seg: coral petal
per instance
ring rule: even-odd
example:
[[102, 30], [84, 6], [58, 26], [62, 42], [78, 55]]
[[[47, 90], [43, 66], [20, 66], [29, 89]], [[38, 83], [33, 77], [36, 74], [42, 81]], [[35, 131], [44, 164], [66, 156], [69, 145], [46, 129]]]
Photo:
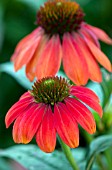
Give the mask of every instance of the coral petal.
[[81, 36], [76, 33], [75, 32], [74, 37], [75, 37], [78, 44], [80, 44], [80, 50], [82, 51], [83, 55], [83, 56], [85, 59], [88, 67], [89, 77], [90, 79], [97, 82], [101, 82], [102, 80], [102, 75], [99, 67], [96, 61], [95, 60], [93, 55], [90, 50]]
[[76, 120], [88, 133], [92, 134], [96, 131], [96, 127], [95, 123], [94, 118], [91, 113], [87, 108], [87, 107], [82, 104], [82, 103], [75, 99], [67, 97], [69, 98], [65, 99], [65, 101], [67, 108], [72, 115]]
[[44, 113], [44, 117], [43, 118], [40, 126], [37, 132], [36, 139], [37, 143], [41, 150], [43, 150], [43, 151], [48, 153], [54, 151], [56, 143], [56, 132], [54, 122], [54, 116], [51, 109], [51, 106], [46, 106], [46, 109]]
[[72, 81], [78, 85], [85, 85], [87, 83], [88, 77], [87, 67], [85, 66], [87, 66], [83, 56], [82, 55], [80, 50], [79, 49], [77, 44], [73, 38], [69, 33], [65, 33], [67, 34], [64, 34], [63, 38], [63, 42], [62, 46], [63, 50], [63, 63], [64, 69], [67, 75]]
[[85, 34], [86, 38], [87, 38], [91, 41], [100, 49], [100, 44], [97, 37], [93, 31], [87, 27], [87, 24], [84, 24], [82, 27], [83, 30]]
[[38, 61], [38, 60], [40, 57], [46, 45], [47, 43], [48, 45], [49, 37], [47, 35], [43, 35], [43, 36], [40, 42], [37, 47], [35, 52], [31, 59], [26, 66], [26, 74], [30, 81], [34, 81], [33, 80], [36, 75], [36, 68]]
[[[69, 33], [65, 33], [67, 34], [64, 34], [63, 38], [63, 42], [62, 46], [63, 50], [63, 63], [64, 69], [67, 75], [75, 84], [79, 85], [83, 85], [87, 83], [88, 77], [85, 73], [84, 69], [83, 71], [84, 65], [84, 61], [83, 63], [84, 59], [81, 57], [82, 56], [78, 54], [74, 46], [72, 40], [73, 42], [73, 39]], [[85, 66], [86, 68], [86, 65]]]
[[60, 67], [62, 55], [61, 45], [60, 40], [58, 35], [54, 35], [54, 37], [53, 35], [47, 44], [46, 44], [45, 48], [44, 48], [42, 53], [39, 59], [38, 58], [38, 62], [36, 66], [36, 75], [38, 79], [39, 79], [46, 76], [52, 76], [56, 74]]
[[112, 45], [112, 39], [101, 29], [87, 24], [87, 29], [88, 27], [91, 31], [95, 32], [94, 33], [97, 37], [97, 38], [106, 43]]
[[89, 40], [84, 36], [83, 32], [82, 30], [82, 35], [85, 37], [83, 37], [86, 43], [94, 56], [99, 63], [105, 68], [109, 71], [111, 72], [111, 64], [109, 60], [105, 54], [98, 48], [95, 46], [97, 45], [95, 45]]
[[77, 147], [79, 144], [79, 133], [78, 126], [75, 120], [75, 119], [72, 118], [71, 113], [70, 115], [65, 104], [61, 103], [59, 103], [55, 105], [54, 110], [54, 114], [56, 129], [57, 132], [60, 137], [64, 142], [65, 143], [70, 147], [73, 148]]
[[38, 45], [39, 44], [43, 34], [42, 30], [39, 28], [38, 28], [29, 35], [22, 40], [20, 42], [17, 46], [15, 51], [11, 59], [14, 63], [15, 69], [16, 71], [21, 68], [24, 64], [27, 64], [29, 60], [30, 60], [34, 53]]

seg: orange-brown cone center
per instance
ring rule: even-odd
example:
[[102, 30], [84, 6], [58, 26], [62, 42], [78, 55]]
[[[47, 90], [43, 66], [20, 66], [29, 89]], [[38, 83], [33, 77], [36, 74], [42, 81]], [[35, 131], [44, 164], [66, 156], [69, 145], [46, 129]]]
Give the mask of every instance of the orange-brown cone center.
[[61, 36], [66, 32], [68, 32], [77, 31], [80, 27], [80, 25], [83, 20], [84, 14], [82, 10], [79, 5], [75, 2], [72, 2], [68, 0], [49, 0], [43, 5], [45, 6], [41, 6], [39, 11], [37, 13], [37, 25], [42, 27], [45, 31], [46, 33], [51, 35], [59, 33], [58, 34]]

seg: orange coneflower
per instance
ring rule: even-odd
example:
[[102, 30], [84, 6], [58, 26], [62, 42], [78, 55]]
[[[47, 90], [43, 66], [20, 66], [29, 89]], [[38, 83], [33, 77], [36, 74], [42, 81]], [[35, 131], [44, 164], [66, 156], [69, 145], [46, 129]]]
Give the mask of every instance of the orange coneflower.
[[66, 74], [75, 84], [80, 85], [85, 85], [89, 79], [94, 81], [101, 82], [102, 81], [102, 77], [100, 69], [97, 63], [98, 62], [105, 68], [109, 71], [111, 71], [111, 66], [110, 62], [104, 53], [100, 50], [99, 39], [105, 42], [105, 43], [112, 44], [112, 41], [105, 32], [98, 28], [91, 26], [84, 21], [84, 14], [80, 6], [76, 2], [72, 2], [68, 0], [48, 0], [44, 5], [40, 7], [40, 9], [37, 13], [37, 27], [34, 31], [19, 42], [11, 59], [14, 63], [15, 69], [16, 71], [20, 69], [23, 65], [26, 65], [26, 74], [28, 78], [32, 81], [36, 77], [39, 79], [46, 76], [54, 76], [58, 71], [60, 67], [62, 60], [64, 70]]

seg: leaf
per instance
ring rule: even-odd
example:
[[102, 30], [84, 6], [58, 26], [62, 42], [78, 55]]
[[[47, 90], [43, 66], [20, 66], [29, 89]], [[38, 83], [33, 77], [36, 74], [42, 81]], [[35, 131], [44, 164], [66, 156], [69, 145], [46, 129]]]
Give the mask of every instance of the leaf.
[[7, 63], [0, 64], [0, 72], [4, 72], [10, 75], [15, 79], [16, 79], [17, 82], [25, 88], [27, 89], [31, 89], [31, 88], [33, 84], [33, 83], [29, 81], [26, 77], [25, 73], [25, 69], [24, 68], [20, 70], [17, 72], [14, 71], [14, 67], [12, 63], [11, 62], [7, 62]]
[[[22, 166], [28, 170], [42, 170], [40, 169], [49, 170], [61, 170], [64, 166], [64, 170], [72, 169], [71, 168], [71, 167], [66, 159], [66, 158], [62, 152], [60, 151], [55, 150], [53, 153], [45, 153], [40, 150], [36, 145], [17, 145], [19, 146], [14, 146], [4, 150], [0, 151], [0, 156], [2, 157], [6, 157], [14, 160], [21, 164]], [[76, 160], [76, 161], [80, 161], [84, 158], [85, 152], [85, 150], [80, 148], [81, 149], [75, 149], [71, 151], [75, 152], [73, 154]]]
[[112, 135], [106, 135], [99, 137], [95, 139], [95, 140], [91, 142], [89, 149], [89, 151], [87, 159], [86, 170], [90, 170], [94, 162], [95, 158], [97, 155], [99, 153], [104, 151], [111, 146], [112, 146]]
[[0, 158], [0, 170], [12, 170], [12, 168], [9, 164], [9, 162], [2, 158]]
[[95, 92], [98, 96], [100, 100], [102, 107], [104, 108], [108, 101], [110, 97], [112, 90], [112, 76], [110, 72], [109, 74], [106, 70], [102, 69], [101, 68], [102, 74], [102, 82], [100, 83], [93, 82], [89, 82], [87, 86], [88, 87]]
[[97, 94], [100, 100], [102, 106], [104, 98], [103, 91], [99, 83], [93, 82], [89, 82], [87, 85], [88, 89], [89, 88]]
[[103, 80], [100, 85], [103, 91], [104, 97], [103, 103], [102, 105], [104, 108], [106, 104], [110, 98], [110, 97], [112, 90], [112, 74], [107, 72], [106, 70], [102, 69], [102, 74]]

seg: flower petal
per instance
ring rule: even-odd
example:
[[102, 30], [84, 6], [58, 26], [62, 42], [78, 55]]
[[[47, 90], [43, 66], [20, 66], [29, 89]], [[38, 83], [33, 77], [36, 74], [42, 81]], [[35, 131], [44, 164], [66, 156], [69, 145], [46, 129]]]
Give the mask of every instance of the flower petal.
[[27, 98], [26, 99], [30, 98], [28, 99], [30, 99], [34, 98], [31, 96], [30, 92], [25, 92], [20, 98], [19, 100]]
[[47, 44], [46, 44], [45, 48], [44, 48], [42, 53], [39, 59], [38, 60], [36, 67], [36, 75], [38, 79], [43, 78], [41, 77], [51, 76], [55, 75], [59, 69], [60, 67], [62, 55], [61, 45], [60, 40], [58, 35], [54, 35], [54, 37], [53, 35]]
[[91, 98], [97, 102], [101, 102], [100, 101], [98, 97], [93, 91], [86, 87], [76, 86], [71, 86], [70, 92], [72, 92], [70, 93], [74, 95], [78, 94], [83, 95], [81, 96], [85, 95], [90, 98]]
[[65, 33], [63, 37], [63, 42], [62, 46], [63, 50], [63, 63], [64, 69], [67, 75], [72, 81], [78, 85], [85, 85], [87, 83], [88, 77], [87, 67], [84, 57], [82, 55], [80, 50], [79, 49], [77, 44], [73, 38], [69, 33]]
[[94, 118], [91, 113], [87, 108], [86, 106], [85, 106], [79, 101], [73, 98], [68, 97], [68, 98], [65, 99], [65, 101], [67, 108], [72, 115], [75, 119], [88, 133], [93, 134], [96, 130], [96, 125], [94, 119]]
[[[88, 92], [84, 93], [78, 93], [78, 90], [77, 92], [74, 90], [72, 90], [71, 94], [78, 98], [78, 99], [82, 101], [93, 109], [97, 112], [99, 112], [97, 113], [101, 116], [99, 117], [102, 117], [102, 109], [98, 102], [100, 101], [97, 99], [95, 94], [93, 93], [92, 95], [92, 91], [90, 94], [90, 89], [89, 91], [86, 87], [86, 91]], [[81, 88], [83, 88], [82, 86]]]
[[37, 132], [36, 139], [36, 141], [41, 150], [43, 150], [45, 152], [50, 152], [54, 151], [56, 143], [56, 132], [54, 122], [54, 116], [50, 107], [52, 106], [46, 106], [46, 109], [44, 113], [44, 117], [43, 118], [40, 126]]
[[34, 81], [33, 80], [36, 76], [36, 68], [38, 61], [38, 60], [40, 57], [46, 45], [47, 44], [48, 44], [49, 39], [49, 35], [48, 37], [46, 34], [44, 35], [43, 36], [35, 51], [35, 52], [32, 57], [31, 59], [26, 66], [26, 74], [30, 81]]
[[22, 143], [22, 136], [20, 134], [21, 122], [23, 118], [23, 121], [26, 116], [27, 115], [31, 114], [31, 113], [33, 110], [35, 105], [32, 105], [31, 107], [24, 112], [22, 112], [22, 115], [21, 113], [15, 121], [13, 127], [13, 138], [16, 143]]
[[80, 30], [80, 32], [81, 32], [84, 39], [89, 48], [96, 59], [101, 65], [109, 71], [111, 72], [111, 64], [109, 60], [105, 54], [89, 40], [88, 40], [84, 34], [83, 30]]
[[5, 120], [6, 127], [8, 128], [13, 121], [20, 115], [22, 115], [20, 114], [31, 107], [31, 104], [33, 104], [32, 99], [33, 98], [28, 99], [24, 98], [20, 100], [13, 105], [9, 110], [6, 115]]
[[61, 103], [56, 104], [54, 107], [54, 114], [55, 122], [56, 130], [60, 137], [69, 147], [74, 148], [78, 146], [79, 144], [79, 133], [78, 126], [75, 120], [75, 119], [72, 118], [67, 109], [66, 105], [60, 102]]
[[[25, 144], [30, 142], [34, 136], [40, 124], [41, 123], [45, 108], [45, 105], [39, 104], [41, 103], [37, 104], [37, 103], [33, 105], [32, 106], [29, 110], [28, 110], [21, 116], [21, 120], [18, 118], [17, 117], [18, 120], [15, 121], [13, 131], [14, 131], [13, 133], [14, 141], [18, 143], [25, 143]], [[14, 128], [17, 129], [16, 126], [18, 126], [18, 130], [15, 131]], [[20, 122], [19, 124], [18, 119]]]
[[89, 78], [93, 81], [101, 82], [102, 80], [102, 75], [99, 67], [96, 61], [95, 60], [93, 55], [90, 50], [81, 36], [76, 33], [75, 32], [74, 36], [78, 44], [80, 44], [80, 45], [79, 47], [82, 52], [84, 58], [85, 58], [87, 65], [89, 74]]
[[82, 27], [83, 31], [84, 30], [86, 38], [87, 38], [91, 41], [100, 49], [100, 44], [97, 37], [93, 31], [87, 27], [87, 24], [83, 24]]
[[14, 63], [14, 66], [16, 71], [20, 69], [23, 65], [28, 63], [29, 59], [30, 60], [34, 53], [38, 45], [39, 44], [42, 37], [43, 33], [42, 29], [40, 27], [38, 28], [29, 35], [22, 40], [20, 42], [17, 46], [15, 51], [11, 59]]
[[112, 45], [112, 39], [101, 29], [87, 24], [86, 27], [90, 29], [90, 30], [94, 32], [97, 37], [97, 38], [106, 43]]

